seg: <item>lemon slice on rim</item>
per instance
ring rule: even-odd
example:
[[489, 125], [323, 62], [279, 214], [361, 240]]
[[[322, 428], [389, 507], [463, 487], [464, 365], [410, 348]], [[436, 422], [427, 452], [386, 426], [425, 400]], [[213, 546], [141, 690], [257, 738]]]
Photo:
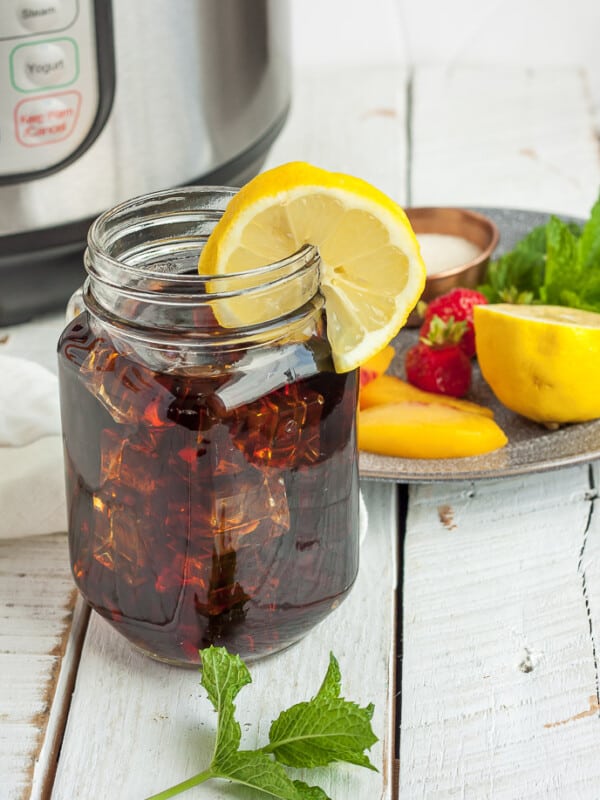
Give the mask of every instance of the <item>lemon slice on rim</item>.
[[247, 184], [233, 197], [202, 251], [197, 269], [203, 275], [224, 275], [252, 270], [288, 257], [307, 244], [317, 246], [321, 260], [320, 290], [325, 299], [328, 337], [336, 370], [341, 373], [356, 368], [388, 344], [401, 328], [421, 295], [425, 281], [425, 269], [417, 241], [404, 211], [385, 194], [361, 179], [328, 171], [300, 162], [291, 162], [262, 173]]
[[532, 420], [548, 424], [585, 421], [600, 417], [600, 314], [561, 306], [495, 304], [474, 307], [474, 321], [477, 355], [482, 374], [500, 401], [510, 409]]

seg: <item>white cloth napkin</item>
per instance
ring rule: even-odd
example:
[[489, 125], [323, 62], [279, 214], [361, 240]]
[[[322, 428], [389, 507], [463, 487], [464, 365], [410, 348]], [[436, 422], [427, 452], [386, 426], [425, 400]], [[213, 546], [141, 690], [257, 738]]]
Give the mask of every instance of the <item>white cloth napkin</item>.
[[63, 461], [57, 377], [39, 364], [24, 359], [2, 354], [0, 358], [0, 491], [0, 538], [9, 538], [62, 531], [66, 531], [66, 510]]
[[0, 358], [0, 372], [2, 379], [0, 386], [0, 447], [28, 445], [44, 436], [61, 435], [57, 377], [44, 367], [31, 361], [3, 354]]

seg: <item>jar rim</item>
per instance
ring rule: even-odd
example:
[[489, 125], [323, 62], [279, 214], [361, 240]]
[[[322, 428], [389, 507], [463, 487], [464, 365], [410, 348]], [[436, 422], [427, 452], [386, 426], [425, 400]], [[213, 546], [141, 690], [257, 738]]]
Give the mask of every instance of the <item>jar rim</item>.
[[[221, 217], [224, 209], [213, 204], [198, 208], [186, 207], [165, 214], [164, 204], [182, 198], [182, 202], [198, 196], [227, 198], [227, 203], [239, 190], [234, 187], [200, 185], [161, 190], [137, 196], [124, 201], [106, 210], [95, 219], [88, 231], [86, 252], [84, 256], [85, 269], [93, 278], [116, 288], [123, 287], [123, 277], [135, 280], [136, 288], [141, 291], [160, 282], [165, 288], [176, 283], [178, 290], [188, 293], [193, 291], [204, 292], [210, 281], [210, 295], [231, 292], [231, 286], [235, 280], [242, 285], [252, 275], [252, 283], [269, 283], [279, 277], [278, 273], [286, 273], [289, 268], [317, 255], [317, 248], [307, 243], [290, 255], [259, 267], [232, 273], [207, 275], [199, 273], [170, 273], [129, 262], [112, 256], [106, 249], [106, 243], [102, 244], [102, 229], [114, 224], [122, 214], [125, 220], [145, 208], [146, 214], [143, 228], [150, 228], [153, 223], [168, 217], [191, 221], [199, 215], [217, 220]], [[152, 215], [147, 214], [149, 203], [156, 204], [156, 213]], [[119, 281], [108, 279], [107, 274], [119, 274]], [[134, 223], [139, 226], [139, 217]], [[109, 242], [114, 242], [114, 236]]]
[[177, 335], [196, 344], [216, 338], [217, 332], [232, 342], [274, 336], [287, 325], [295, 326], [302, 317], [313, 313], [323, 305], [319, 282], [319, 255], [316, 246], [307, 244], [281, 260], [239, 272], [216, 275], [201, 275], [196, 268], [202, 247], [237, 190], [230, 187], [190, 186], [145, 194], [120, 203], [99, 216], [90, 228], [84, 262], [88, 275], [84, 288], [83, 304], [93, 316], [116, 329], [125, 337], [151, 339], [156, 343], [170, 341]]

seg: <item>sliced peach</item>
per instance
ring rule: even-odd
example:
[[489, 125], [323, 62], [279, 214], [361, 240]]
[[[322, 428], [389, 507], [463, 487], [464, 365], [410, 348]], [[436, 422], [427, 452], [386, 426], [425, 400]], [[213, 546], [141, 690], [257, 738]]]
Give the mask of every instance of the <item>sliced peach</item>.
[[503, 447], [507, 442], [505, 434], [493, 420], [479, 413], [471, 413], [439, 403], [404, 402], [374, 406], [359, 412], [358, 423], [358, 443], [361, 450], [397, 457], [431, 459], [467, 457], [489, 452]]
[[359, 397], [361, 410], [378, 405], [409, 401], [439, 404], [467, 412], [474, 413], [493, 418], [493, 413], [490, 408], [466, 400], [424, 391], [394, 376], [382, 375], [361, 388]]
[[384, 373], [388, 368], [395, 354], [394, 346], [388, 345], [365, 362], [360, 366], [359, 375], [361, 387], [365, 385]]

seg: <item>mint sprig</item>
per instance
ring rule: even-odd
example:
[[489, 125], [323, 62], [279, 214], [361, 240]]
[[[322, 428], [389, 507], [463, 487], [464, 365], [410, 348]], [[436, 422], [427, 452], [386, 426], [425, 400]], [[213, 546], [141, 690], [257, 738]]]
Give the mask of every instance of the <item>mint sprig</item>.
[[566, 222], [553, 215], [546, 224], [533, 229], [508, 252], [489, 264], [483, 286], [478, 287], [486, 296], [490, 303], [507, 302], [559, 305], [600, 312], [600, 195], [591, 210], [590, 215], [583, 225], [572, 222]]
[[282, 765], [300, 768], [311, 768], [341, 761], [375, 770], [364, 751], [377, 741], [370, 724], [374, 709], [372, 703], [363, 708], [341, 697], [341, 675], [338, 662], [332, 653], [326, 675], [317, 693], [311, 700], [299, 703], [282, 712], [271, 725], [268, 744], [258, 750], [240, 750], [241, 728], [235, 717], [235, 698], [242, 688], [251, 682], [250, 674], [241, 657], [229, 654], [225, 648], [211, 647], [202, 652], [202, 685], [218, 715], [217, 730], [212, 760], [206, 769], [189, 779], [153, 796], [147, 800], [166, 800], [210, 779], [220, 778], [255, 789], [265, 795], [283, 800], [331, 800], [322, 789], [291, 778]]

